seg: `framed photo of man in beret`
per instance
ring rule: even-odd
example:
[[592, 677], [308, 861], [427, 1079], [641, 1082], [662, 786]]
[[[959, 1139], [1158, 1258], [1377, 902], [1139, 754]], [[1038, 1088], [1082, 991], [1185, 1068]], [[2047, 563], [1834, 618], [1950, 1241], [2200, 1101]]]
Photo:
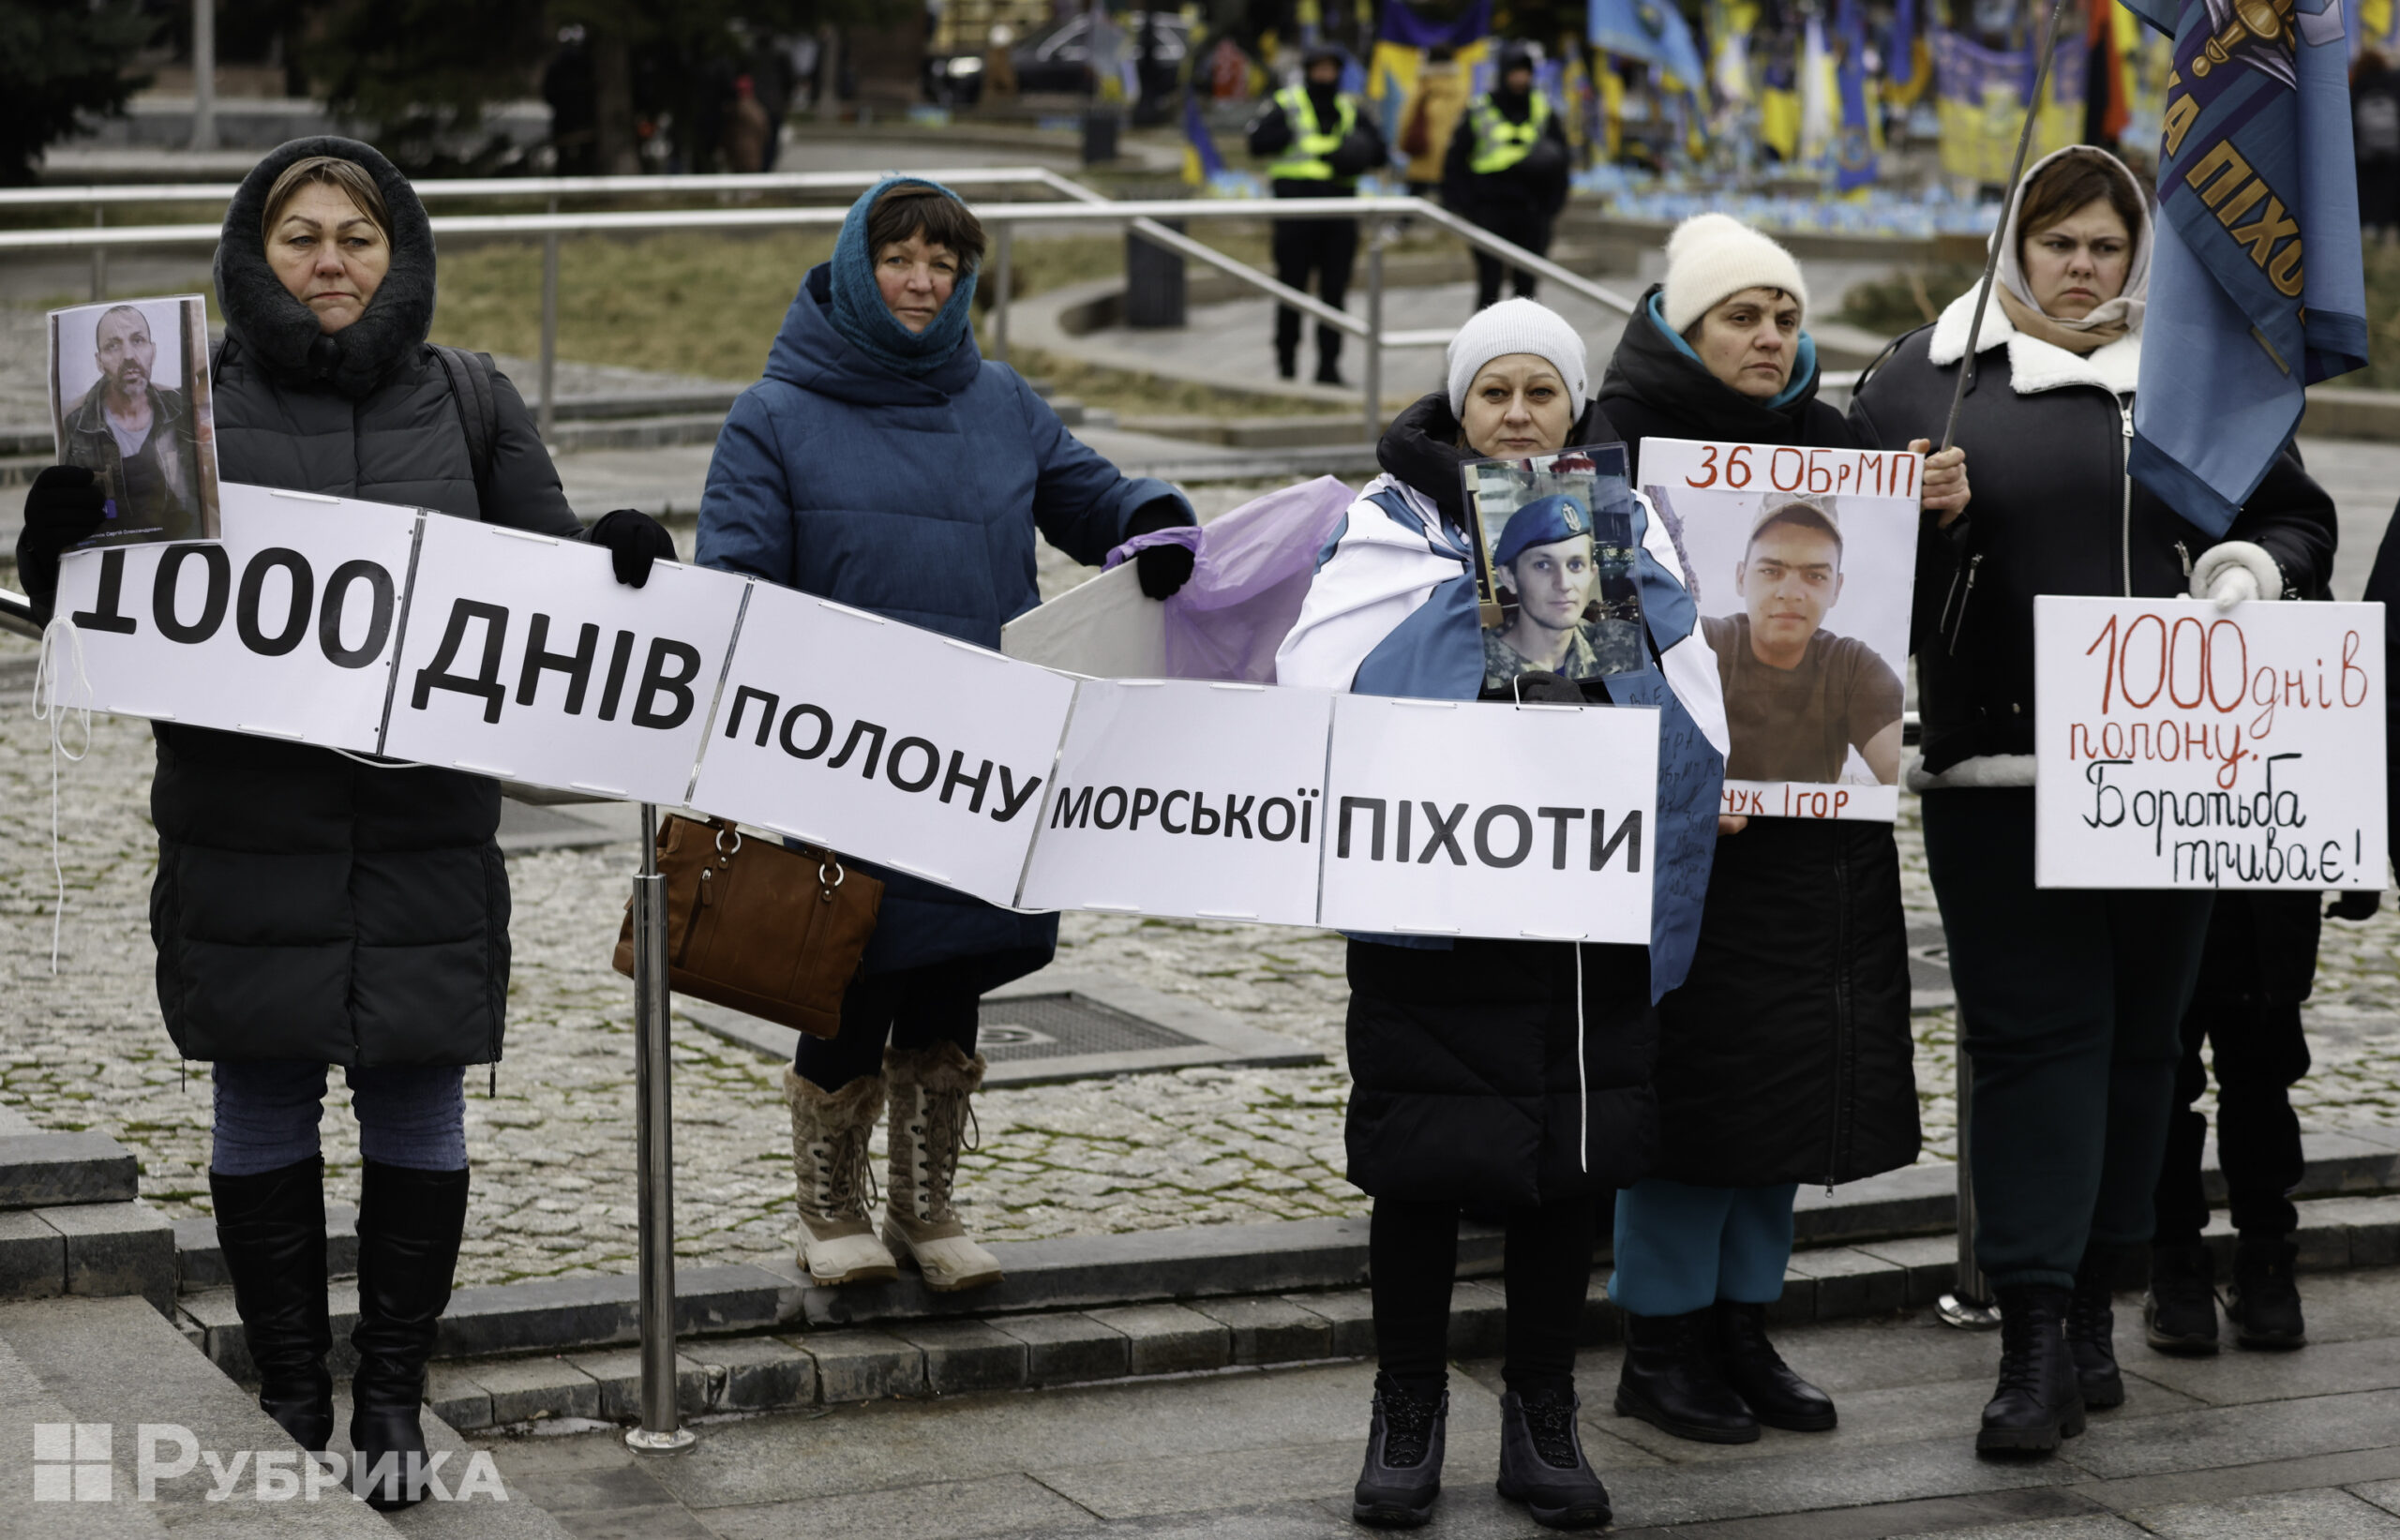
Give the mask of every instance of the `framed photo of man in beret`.
[[1638, 671], [1647, 663], [1635, 571], [1634, 504], [1622, 444], [1571, 448], [1542, 457], [1472, 461], [1462, 467], [1467, 504], [1475, 522], [1485, 690], [1506, 690], [1522, 673], [1552, 672], [1574, 680]]

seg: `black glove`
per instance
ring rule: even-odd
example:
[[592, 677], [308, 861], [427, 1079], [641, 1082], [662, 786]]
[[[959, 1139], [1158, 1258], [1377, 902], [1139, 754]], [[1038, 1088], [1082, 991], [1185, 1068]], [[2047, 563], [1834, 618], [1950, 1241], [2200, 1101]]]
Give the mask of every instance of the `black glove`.
[[2353, 921], [2362, 921], [2372, 918], [2378, 912], [2380, 896], [2378, 890], [2344, 890], [2326, 910], [2326, 918]]
[[65, 551], [91, 535], [102, 521], [107, 499], [93, 471], [85, 467], [55, 465], [42, 469], [27, 492], [17, 554], [20, 579], [38, 613], [46, 620], [54, 602], [60, 559]]
[[590, 528], [589, 542], [610, 551], [614, 575], [620, 583], [638, 589], [645, 586], [655, 560], [676, 561], [677, 553], [673, 536], [649, 515], [633, 509], [617, 509], [603, 516]]
[[[1162, 601], [1177, 593], [1192, 576], [1195, 562], [1193, 550], [1179, 545], [1162, 545], [1137, 551], [1133, 558], [1141, 589], [1148, 599]], [[1192, 522], [1185, 506], [1178, 500], [1161, 499], [1136, 512], [1128, 521], [1125, 533], [1128, 540], [1166, 530], [1189, 526]]]

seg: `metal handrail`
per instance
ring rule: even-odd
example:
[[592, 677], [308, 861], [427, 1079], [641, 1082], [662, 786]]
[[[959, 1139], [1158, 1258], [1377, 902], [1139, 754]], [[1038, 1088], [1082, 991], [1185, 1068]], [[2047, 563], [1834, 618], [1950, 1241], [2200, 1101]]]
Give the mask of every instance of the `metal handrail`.
[[[863, 189], [892, 172], [840, 172], [474, 178], [430, 178], [411, 183], [420, 200], [649, 195], [667, 196], [714, 193]], [[231, 201], [239, 184], [93, 185], [0, 188], [0, 208], [113, 205]], [[907, 173], [955, 186], [997, 186], [1039, 184], [1058, 173], [1040, 167], [947, 167]]]

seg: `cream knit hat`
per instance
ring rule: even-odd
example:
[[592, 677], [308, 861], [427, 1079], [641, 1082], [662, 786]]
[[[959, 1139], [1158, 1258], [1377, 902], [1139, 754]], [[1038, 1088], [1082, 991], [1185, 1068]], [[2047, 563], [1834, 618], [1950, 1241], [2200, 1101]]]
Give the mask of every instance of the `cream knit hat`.
[[1530, 298], [1511, 298], [1496, 303], [1476, 314], [1453, 337], [1448, 350], [1448, 397], [1454, 417], [1462, 414], [1467, 391], [1481, 369], [1495, 358], [1524, 352], [1546, 359], [1557, 369], [1569, 394], [1571, 417], [1580, 418], [1589, 396], [1586, 352], [1579, 333], [1555, 312]]
[[1805, 316], [1809, 297], [1796, 262], [1785, 248], [1768, 236], [1724, 214], [1705, 213], [1685, 219], [1672, 233], [1666, 245], [1667, 268], [1660, 308], [1670, 329], [1680, 336], [1718, 302], [1744, 290], [1755, 287], [1780, 289], [1798, 300]]

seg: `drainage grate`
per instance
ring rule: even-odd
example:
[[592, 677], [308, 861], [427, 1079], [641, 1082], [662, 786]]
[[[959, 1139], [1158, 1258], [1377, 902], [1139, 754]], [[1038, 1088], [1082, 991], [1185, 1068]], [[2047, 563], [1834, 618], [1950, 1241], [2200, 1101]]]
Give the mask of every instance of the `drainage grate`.
[[1203, 1040], [1075, 994], [1058, 994], [983, 1000], [980, 1009], [979, 1050], [990, 1060], [1002, 1062], [1194, 1046]]

